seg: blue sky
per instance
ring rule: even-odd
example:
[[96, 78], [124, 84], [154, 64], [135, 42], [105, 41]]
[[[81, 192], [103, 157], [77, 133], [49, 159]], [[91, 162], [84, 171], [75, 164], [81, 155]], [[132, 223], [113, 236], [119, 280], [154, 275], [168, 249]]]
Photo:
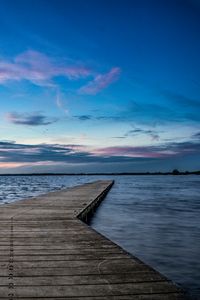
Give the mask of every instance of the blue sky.
[[0, 105], [0, 173], [35, 172], [110, 172], [167, 171], [177, 168], [181, 170], [200, 170], [200, 57], [200, 2], [196, 0], [185, 1], [131, 0], [107, 1], [75, 0], [71, 1], [39, 0], [32, 1], [12, 0], [1, 0], [0, 5]]

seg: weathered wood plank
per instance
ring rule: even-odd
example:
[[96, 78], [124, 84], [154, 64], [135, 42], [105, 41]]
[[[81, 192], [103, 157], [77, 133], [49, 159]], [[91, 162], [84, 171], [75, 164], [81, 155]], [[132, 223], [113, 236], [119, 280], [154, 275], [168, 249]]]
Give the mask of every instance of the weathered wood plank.
[[[161, 281], [159, 282], [167, 280], [157, 272], [150, 271], [148, 272], [141, 272], [114, 274], [106, 274], [80, 275], [76, 275], [70, 276], [62, 275], [64, 276], [59, 275], [55, 276], [56, 275], [48, 276], [23, 276], [19, 277], [15, 276], [15, 286], [26, 286], [30, 285], [30, 281], [32, 286], [37, 285], [63, 285], [92, 284], [101, 284], [106, 282], [113, 283], [123, 283], [121, 282], [129, 283], [150, 282], [155, 281]], [[5, 286], [7, 283], [7, 277], [0, 277], [0, 286]]]
[[[155, 284], [149, 283], [126, 283], [124, 282], [120, 284], [112, 284], [108, 283], [91, 285], [90, 284], [78, 285], [53, 285], [43, 286], [45, 285], [37, 286], [32, 286], [31, 281], [28, 286], [15, 286], [15, 297], [36, 297], [40, 298], [45, 297], [58, 297], [61, 295], [65, 297], [74, 297], [93, 296], [95, 291], [96, 296], [121, 295], [129, 295], [150, 294], [163, 293], [163, 294], [171, 292], [177, 292], [177, 288], [174, 285], [167, 282], [156, 282]], [[0, 293], [3, 297], [7, 297], [7, 290], [3, 287], [0, 286]]]

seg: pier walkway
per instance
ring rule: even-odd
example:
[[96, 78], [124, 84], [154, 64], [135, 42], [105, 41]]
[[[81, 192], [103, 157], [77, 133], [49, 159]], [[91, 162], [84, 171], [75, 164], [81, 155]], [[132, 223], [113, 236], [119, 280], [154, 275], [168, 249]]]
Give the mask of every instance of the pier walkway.
[[112, 185], [113, 181], [99, 181], [46, 194], [41, 196], [4, 205], [0, 207], [0, 299], [19, 300], [48, 300], [52, 299], [59, 300], [69, 299], [78, 300], [103, 300], [107, 299], [126, 300], [134, 299], [139, 300], [173, 300], [184, 299], [182, 292], [177, 286], [157, 272], [123, 250], [115, 244], [95, 231], [82, 221], [87, 219], [96, 204], [101, 201]]

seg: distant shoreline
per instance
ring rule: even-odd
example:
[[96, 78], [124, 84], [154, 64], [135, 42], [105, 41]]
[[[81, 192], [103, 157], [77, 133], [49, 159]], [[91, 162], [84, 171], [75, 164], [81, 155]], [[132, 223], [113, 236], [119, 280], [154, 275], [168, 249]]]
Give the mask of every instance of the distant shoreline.
[[141, 176], [148, 175], [172, 175], [176, 176], [181, 175], [200, 175], [200, 171], [198, 171], [188, 172], [190, 171], [180, 172], [179, 171], [175, 173], [173, 172], [129, 172], [111, 173], [26, 173], [8, 174], [0, 174], [0, 176], [103, 176], [101, 175], [110, 176], [124, 176], [133, 175], [143, 175]]

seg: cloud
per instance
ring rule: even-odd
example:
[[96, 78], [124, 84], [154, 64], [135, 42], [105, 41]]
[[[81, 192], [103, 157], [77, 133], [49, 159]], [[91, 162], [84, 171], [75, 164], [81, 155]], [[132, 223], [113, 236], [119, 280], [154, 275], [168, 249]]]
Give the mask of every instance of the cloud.
[[158, 133], [154, 130], [148, 130], [140, 128], [136, 128], [134, 129], [133, 129], [129, 131], [125, 134], [125, 137], [134, 136], [140, 135], [142, 134], [149, 135], [153, 141], [158, 141], [159, 139], [160, 138]]
[[87, 146], [70, 144], [66, 145], [54, 144], [41, 144], [35, 145], [19, 144], [11, 142], [0, 142], [0, 163], [11, 163], [9, 162], [16, 163], [14, 162], [23, 163], [30, 163], [34, 164], [39, 162], [42, 163], [46, 162], [61, 163], [59, 162], [68, 163], [73, 163], [77, 164], [81, 163], [106, 162], [115, 161], [119, 160], [117, 158], [111, 159], [111, 160], [95, 156], [89, 151]]
[[115, 136], [111, 138], [115, 139], [125, 139], [127, 137], [123, 136]]
[[59, 164], [80, 164], [103, 163], [121, 163], [136, 162], [165, 159], [172, 157], [176, 158], [180, 156], [199, 154], [200, 150], [200, 141], [191, 141], [179, 143], [169, 143], [152, 146], [122, 146], [98, 148], [94, 148], [82, 145], [78, 145], [68, 144], [64, 145], [56, 144], [36, 144], [38, 145], [21, 144], [10, 142], [0, 141], [0, 167], [10, 166], [15, 166], [12, 164], [22, 164], [20, 165], [28, 164], [33, 166]]
[[90, 121], [88, 120], [100, 121], [117, 122], [126, 121], [129, 119], [127, 119], [123, 116], [113, 116], [109, 115], [105, 116], [101, 115], [103, 116], [87, 115], [76, 115], [74, 116], [73, 117], [73, 118], [78, 120], [81, 121]]
[[195, 133], [192, 137], [192, 138], [196, 139], [200, 139], [200, 132]]
[[58, 58], [54, 58], [40, 52], [31, 50], [28, 50], [18, 55], [12, 60], [0, 59], [0, 84], [4, 84], [9, 81], [19, 81], [26, 80], [34, 84], [39, 86], [56, 87], [55, 79], [61, 76], [71, 80], [85, 79], [89, 76], [95, 78], [85, 85], [78, 90], [78, 93], [83, 94], [89, 94], [93, 95], [96, 94], [108, 86], [113, 82], [117, 80], [121, 71], [120, 68], [115, 67], [111, 69], [108, 73], [104, 74], [99, 74], [95, 71], [79, 62], [73, 62], [73, 64], [69, 64], [64, 60], [62, 61]]
[[117, 146], [113, 147], [110, 147], [95, 149], [94, 152], [95, 155], [106, 156], [106, 157], [110, 156], [113, 157], [118, 156], [116, 157], [143, 158], [161, 158], [170, 156], [174, 154], [176, 154], [175, 153], [165, 149], [165, 150], [158, 147], [158, 148], [150, 146], [132, 147], [134, 146]]
[[81, 121], [87, 121], [92, 119], [93, 117], [90, 115], [78, 115], [80, 116], [75, 116], [73, 117]]
[[53, 79], [59, 76], [67, 77], [69, 80], [73, 80], [81, 78], [85, 78], [91, 75], [92, 71], [88, 68], [79, 64], [69, 65], [64, 62], [62, 62], [58, 59], [55, 59], [37, 51], [29, 50], [15, 57], [14, 60], [0, 60], [0, 84], [4, 84], [8, 81], [17, 81], [26, 80], [31, 82], [36, 85], [43, 86], [54, 86]]
[[99, 74], [91, 81], [79, 89], [79, 92], [80, 94], [95, 95], [108, 86], [112, 83], [118, 80], [119, 76], [121, 72], [120, 68], [114, 67], [116, 68], [112, 68], [108, 73], [104, 74]]
[[176, 143], [176, 142], [157, 145], [155, 146], [122, 146], [108, 147], [96, 149], [92, 152], [96, 155], [98, 155], [107, 157], [111, 157], [115, 156], [119, 157], [140, 158], [164, 158], [169, 157], [189, 154], [198, 153], [200, 152], [200, 143], [198, 142], [186, 141], [188, 142], [184, 142]]
[[3, 168], [3, 169], [16, 168], [24, 166], [28, 165], [26, 164], [28, 163], [24, 163], [18, 162], [18, 163], [16, 162], [12, 163], [14, 162], [0, 162], [0, 169]]
[[11, 123], [19, 125], [40, 126], [38, 125], [49, 125], [54, 123], [59, 119], [54, 118], [50, 118], [42, 114], [37, 112], [33, 113], [23, 113], [11, 112], [6, 115], [6, 119]]
[[61, 109], [63, 112], [64, 110], [64, 113], [68, 115], [69, 114], [69, 110], [67, 109], [66, 108], [64, 103], [62, 99], [61, 100], [61, 95], [59, 91], [58, 90], [56, 97], [56, 103], [57, 107]]

